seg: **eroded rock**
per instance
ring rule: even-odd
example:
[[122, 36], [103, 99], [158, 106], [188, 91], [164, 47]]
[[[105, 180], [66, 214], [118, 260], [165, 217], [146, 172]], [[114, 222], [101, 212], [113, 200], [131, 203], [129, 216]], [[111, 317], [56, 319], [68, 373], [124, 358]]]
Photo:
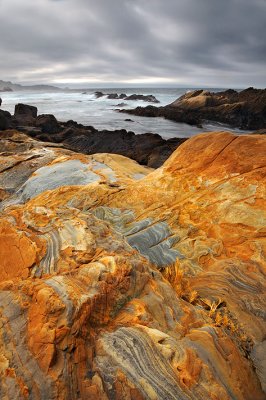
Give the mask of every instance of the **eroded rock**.
[[[266, 163], [265, 138], [261, 135], [236, 136], [225, 132], [203, 134], [188, 140], [179, 147], [160, 169], [153, 171], [122, 156], [106, 154], [87, 156], [36, 141], [16, 132], [5, 131], [1, 141], [5, 150], [1, 155], [1, 174], [21, 174], [25, 178], [17, 179], [16, 190], [3, 201], [0, 223], [0, 265], [0, 350], [0, 391], [2, 398], [16, 400], [24, 398], [60, 400], [65, 399], [193, 399], [197, 400], [214, 399], [263, 400], [265, 396], [264, 366], [265, 324], [265, 185]], [[33, 165], [29, 176], [17, 168], [28, 167], [29, 157], [38, 154], [39, 165]], [[2, 190], [8, 190], [9, 179], [2, 179]], [[31, 194], [21, 198], [23, 190]]]

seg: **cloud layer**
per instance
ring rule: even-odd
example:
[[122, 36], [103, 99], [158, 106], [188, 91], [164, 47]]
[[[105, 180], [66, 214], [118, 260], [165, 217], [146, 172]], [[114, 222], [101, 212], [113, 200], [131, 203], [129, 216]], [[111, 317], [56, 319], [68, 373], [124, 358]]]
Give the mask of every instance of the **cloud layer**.
[[0, 79], [26, 83], [36, 83], [73, 84], [77, 86], [95, 86], [113, 84], [151, 84], [229, 87], [266, 86], [266, 43], [265, 39], [266, 21], [266, 0], [258, 0], [96, 0], [0, 0]]

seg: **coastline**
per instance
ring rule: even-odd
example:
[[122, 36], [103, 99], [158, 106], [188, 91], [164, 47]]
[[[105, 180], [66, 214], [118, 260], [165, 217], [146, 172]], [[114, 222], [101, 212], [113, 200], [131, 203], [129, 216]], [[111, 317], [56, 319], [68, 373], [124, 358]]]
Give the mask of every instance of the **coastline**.
[[[23, 92], [17, 92], [1, 94], [3, 101], [2, 108], [13, 114], [16, 103], [29, 104], [38, 108], [40, 114], [53, 114], [60, 121], [74, 120], [84, 125], [91, 125], [100, 130], [112, 130], [125, 129], [128, 131], [132, 131], [137, 134], [141, 134], [149, 132], [158, 134], [165, 139], [175, 138], [173, 137], [187, 138], [205, 131], [215, 131], [226, 128], [227, 130], [241, 134], [241, 130], [234, 128], [213, 123], [211, 124], [203, 124], [203, 129], [183, 123], [179, 123], [159, 117], [155, 118], [149, 118], [138, 116], [132, 116], [115, 111], [124, 108], [117, 105], [123, 100], [112, 100], [104, 97], [97, 99], [94, 94], [94, 90], [90, 89], [84, 95], [82, 91], [53, 93]], [[119, 94], [125, 92], [128, 94], [153, 94], [160, 102], [157, 106], [163, 106], [172, 102], [178, 97], [192, 89], [153, 89], [147, 88], [141, 89], [101, 89], [107, 94], [115, 91]], [[142, 101], [126, 101], [128, 108], [133, 108], [139, 106], [144, 106], [149, 104]]]
[[[163, 164], [175, 149], [188, 138], [183, 136], [164, 139], [161, 135], [148, 131], [142, 134], [137, 134], [133, 131], [134, 121], [129, 118], [124, 119], [129, 125], [131, 129], [98, 129], [91, 125], [83, 125], [73, 120], [63, 121], [58, 121], [53, 114], [39, 114], [36, 106], [20, 103], [15, 106], [14, 116], [0, 109], [0, 129], [17, 129], [36, 139], [47, 142], [60, 143], [68, 149], [86, 154], [103, 153], [113, 153], [120, 154], [133, 159], [139, 163], [156, 169]], [[235, 128], [246, 123], [247, 127], [255, 126], [259, 127], [265, 123], [263, 111], [261, 111], [266, 91], [250, 88], [238, 93], [233, 90], [212, 93], [201, 90], [193, 91], [183, 95], [173, 102], [164, 106], [149, 106], [133, 109], [111, 110], [117, 115], [122, 114], [118, 111], [134, 114], [142, 112], [149, 125], [159, 115], [164, 118], [158, 118], [162, 121], [168, 118], [195, 125], [201, 125], [206, 116], [216, 118], [216, 126], [210, 125], [213, 131], [217, 130], [217, 123], [219, 127], [218, 131], [231, 130], [220, 123], [221, 118], [216, 116], [218, 111], [226, 117], [225, 121], [230, 121], [231, 125]], [[89, 96], [90, 103], [96, 103], [103, 98], [107, 101], [123, 101], [121, 108], [124, 104], [133, 102], [137, 99], [143, 102], [161, 103], [154, 95], [133, 94], [129, 96], [125, 94], [95, 92], [91, 95], [86, 92], [80, 95], [86, 98]], [[243, 96], [248, 99], [245, 104], [239, 103]], [[193, 129], [190, 125], [185, 125], [188, 131]], [[209, 131], [202, 127], [198, 129], [202, 132]], [[241, 135], [250, 132], [241, 130]]]

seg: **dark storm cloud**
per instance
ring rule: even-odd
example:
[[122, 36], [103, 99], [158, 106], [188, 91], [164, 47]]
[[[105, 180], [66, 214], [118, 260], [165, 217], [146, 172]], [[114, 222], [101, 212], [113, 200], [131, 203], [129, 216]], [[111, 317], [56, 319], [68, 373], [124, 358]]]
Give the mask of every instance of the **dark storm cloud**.
[[266, 21], [266, 0], [97, 0], [0, 0], [0, 79], [6, 79], [18, 82], [42, 82], [90, 84], [97, 86], [98, 82], [155, 83], [186, 85], [238, 86], [266, 86], [266, 43], [265, 39]]

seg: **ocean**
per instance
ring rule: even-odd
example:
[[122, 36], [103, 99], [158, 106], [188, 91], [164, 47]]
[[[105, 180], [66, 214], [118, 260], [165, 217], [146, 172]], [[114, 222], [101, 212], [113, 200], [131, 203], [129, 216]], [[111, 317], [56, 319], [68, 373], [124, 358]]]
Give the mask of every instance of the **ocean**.
[[[14, 114], [14, 108], [17, 103], [23, 103], [36, 106], [38, 109], [38, 114], [52, 114], [60, 121], [67, 121], [71, 119], [85, 125], [91, 125], [100, 130], [105, 129], [111, 130], [120, 129], [125, 129], [139, 134], [148, 132], [160, 134], [163, 138], [167, 139], [175, 137], [189, 137], [207, 131], [215, 131], [224, 129], [238, 133], [244, 133], [246, 132], [226, 127], [220, 124], [209, 123], [200, 128], [192, 126], [182, 123], [178, 123], [161, 118], [154, 118], [140, 117], [117, 112], [116, 109], [127, 108], [134, 108], [138, 106], [146, 106], [152, 104], [141, 101], [112, 100], [105, 97], [97, 99], [94, 94], [96, 89], [88, 89], [84, 90], [52, 92], [40, 92], [32, 91], [4, 92], [0, 93], [2, 100], [2, 109]], [[129, 95], [134, 93], [147, 95], [150, 94], [154, 95], [160, 102], [157, 106], [163, 106], [172, 102], [192, 88], [173, 89], [165, 88], [114, 88], [110, 89], [99, 89], [104, 93], [125, 93]], [[122, 107], [118, 106], [119, 103], [127, 103]], [[134, 122], [124, 121], [129, 118]], [[219, 89], [209, 89], [207, 90], [214, 91]]]

